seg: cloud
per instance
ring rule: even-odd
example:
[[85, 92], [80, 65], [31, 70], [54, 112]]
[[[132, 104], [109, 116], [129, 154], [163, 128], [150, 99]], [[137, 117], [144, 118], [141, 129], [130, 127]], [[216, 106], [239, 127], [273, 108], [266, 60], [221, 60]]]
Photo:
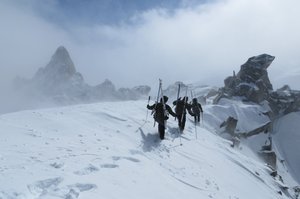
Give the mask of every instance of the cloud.
[[232, 0], [228, 1], [219, 1], [212, 4], [202, 4], [195, 8], [186, 7], [178, 10], [170, 15], [165, 9], [157, 9], [141, 13], [136, 17], [144, 22], [135, 26], [104, 27], [100, 26], [93, 27], [92, 34], [96, 33], [95, 40], [104, 38], [114, 47], [108, 47], [106, 42], [100, 41], [96, 42], [97, 46], [92, 56], [101, 59], [104, 66], [106, 75], [118, 82], [125, 84], [133, 81], [140, 82], [145, 81], [149, 82], [154, 81], [161, 77], [169, 83], [179, 80], [200, 81], [204, 84], [211, 84], [222, 85], [225, 77], [231, 74], [233, 70], [239, 70], [240, 65], [244, 63], [251, 56], [266, 53], [276, 56], [276, 59], [269, 69], [270, 75], [276, 88], [280, 86], [275, 80], [279, 78], [283, 72], [299, 67], [300, 61], [297, 55], [299, 44], [298, 36], [300, 31], [297, 21], [299, 13], [296, 9], [299, 5], [298, 1], [290, 0], [285, 2], [269, 0], [262, 1], [258, 0]]
[[[68, 49], [78, 71], [83, 74], [87, 82], [93, 85], [101, 82], [106, 78], [111, 79], [118, 86], [133, 86], [139, 84], [148, 84], [152, 86], [156, 86], [158, 78], [164, 79], [167, 85], [178, 80], [221, 86], [225, 77], [231, 75], [233, 70], [238, 71], [240, 66], [251, 56], [267, 53], [277, 57], [269, 69], [270, 78], [275, 87], [280, 87], [284, 80], [281, 75], [290, 71], [298, 70], [300, 63], [300, 59], [298, 54], [300, 46], [300, 25], [297, 21], [300, 17], [297, 9], [300, 5], [300, 1], [294, 0], [281, 1], [277, 0], [221, 0], [207, 3], [195, 4], [191, 7], [184, 3], [182, 8], [178, 8], [171, 12], [167, 9], [161, 8], [150, 9], [135, 13], [129, 21], [116, 24], [76, 23], [72, 24], [74, 20], [70, 20], [70, 25], [58, 24], [56, 20], [52, 21], [41, 16], [35, 9], [34, 4], [38, 1], [33, 1], [28, 5], [6, 1], [0, 2], [0, 20], [1, 28], [0, 37], [1, 43], [0, 50], [3, 57], [0, 61], [1, 78], [10, 79], [17, 74], [27, 77], [31, 77], [39, 67], [45, 66], [58, 46], [63, 44]], [[50, 5], [42, 7], [44, 11], [56, 8]], [[292, 88], [300, 89], [299, 85], [292, 82]]]
[[21, 6], [18, 4], [11, 4], [11, 2], [6, 1], [2, 1], [0, 7], [0, 22], [1, 26], [0, 37], [1, 44], [0, 49], [1, 55], [0, 63], [1, 75], [1, 79], [11, 79], [18, 75], [22, 75], [26, 77], [31, 77], [38, 67], [44, 66], [49, 60], [54, 49], [61, 43], [70, 44], [67, 34], [52, 24], [48, 23], [36, 16], [30, 8]]

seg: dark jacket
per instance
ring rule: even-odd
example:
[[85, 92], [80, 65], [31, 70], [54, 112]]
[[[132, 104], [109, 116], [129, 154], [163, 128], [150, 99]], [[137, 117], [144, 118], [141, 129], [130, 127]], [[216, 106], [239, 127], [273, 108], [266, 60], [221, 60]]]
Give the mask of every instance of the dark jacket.
[[203, 111], [202, 107], [200, 103], [198, 103], [196, 98], [194, 98], [191, 105], [190, 104], [191, 109], [191, 113], [193, 116], [198, 115], [200, 115], [200, 112], [204, 112]]
[[179, 98], [179, 99], [174, 101], [173, 104], [173, 105], [177, 106], [175, 107], [175, 111], [178, 117], [179, 116], [183, 114], [186, 114], [186, 110], [190, 111], [189, 110], [191, 106], [189, 106], [191, 105], [187, 103], [188, 98], [186, 97], [182, 98], [184, 99]]
[[168, 119], [168, 115], [170, 114], [174, 117], [176, 117], [176, 114], [174, 113], [169, 105], [165, 104], [165, 108], [166, 112], [164, 115], [164, 111], [163, 104], [164, 103], [160, 102], [159, 103], [151, 105], [152, 106], [148, 105], [147, 104], [147, 108], [151, 110], [154, 110], [154, 117], [155, 121], [156, 121], [160, 124], [164, 124], [164, 120], [166, 120]]

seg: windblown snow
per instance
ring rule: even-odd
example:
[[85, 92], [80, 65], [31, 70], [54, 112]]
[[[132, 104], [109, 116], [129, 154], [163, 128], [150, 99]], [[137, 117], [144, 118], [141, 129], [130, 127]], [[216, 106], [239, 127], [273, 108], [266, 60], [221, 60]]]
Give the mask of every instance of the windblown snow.
[[170, 198], [174, 199], [191, 198], [248, 199], [259, 198], [267, 199], [288, 198], [280, 188], [278, 180], [270, 176], [270, 170], [247, 146], [231, 147], [231, 141], [222, 138], [217, 134], [220, 130], [218, 126], [229, 115], [234, 115], [239, 118], [244, 118], [243, 122], [238, 124], [238, 129], [243, 130], [254, 128], [268, 121], [266, 117], [260, 113], [260, 106], [239, 104], [231, 105], [225, 104], [204, 106], [204, 121], [199, 125], [195, 126], [190, 115], [186, 124], [186, 128], [182, 136], [178, 136], [177, 122], [172, 117], [168, 121], [168, 127], [165, 140], [160, 141], [157, 132], [157, 126], [153, 127], [153, 118], [147, 110], [145, 100], [122, 102], [104, 102], [100, 103], [38, 110], [31, 110], [8, 114], [0, 115], [0, 199], [26, 199], [33, 198], [44, 199], [55, 198], [70, 199], [81, 198], [90, 199], [95, 198], [115, 199], [124, 198], [137, 199]]

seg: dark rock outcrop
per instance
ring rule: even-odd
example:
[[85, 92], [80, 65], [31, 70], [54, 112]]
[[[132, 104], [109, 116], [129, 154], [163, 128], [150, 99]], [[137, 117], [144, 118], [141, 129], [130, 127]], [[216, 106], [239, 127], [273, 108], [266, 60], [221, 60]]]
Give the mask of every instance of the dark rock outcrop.
[[214, 103], [218, 103], [221, 98], [231, 98], [236, 96], [241, 97], [244, 101], [248, 101], [260, 104], [266, 102], [267, 102], [273, 112], [269, 114], [273, 115], [272, 116], [271, 120], [277, 116], [300, 110], [300, 91], [295, 91], [291, 90], [289, 86], [285, 86], [280, 89], [276, 91], [273, 90], [273, 87], [269, 79], [267, 69], [276, 57], [266, 54], [260, 54], [262, 55], [255, 56], [248, 59], [246, 63], [242, 65], [240, 70], [237, 74], [233, 73], [233, 76], [227, 77], [224, 81], [224, 87], [219, 90], [219, 94], [214, 98]]
[[276, 91], [270, 93], [270, 96], [268, 100], [270, 106], [274, 113], [274, 114], [279, 115], [285, 115], [289, 113], [294, 112], [300, 111], [300, 91], [295, 91], [291, 90], [289, 86], [286, 85]]
[[225, 132], [231, 134], [229, 135], [234, 136], [235, 134], [235, 132], [237, 125], [238, 120], [230, 116], [230, 117], [227, 118], [226, 121], [225, 121], [220, 124], [220, 128], [225, 127]]
[[275, 152], [273, 151], [260, 151], [262, 152], [258, 152], [258, 155], [274, 170], [278, 169], [277, 168], [277, 162], [276, 164], [277, 157]]
[[240, 133], [240, 135], [238, 136], [245, 138], [249, 138], [247, 137], [253, 136], [259, 134], [263, 132], [263, 133], [267, 133], [272, 131], [272, 122], [267, 122], [267, 123], [250, 131], [248, 132]]
[[272, 62], [276, 57], [265, 54], [261, 54], [263, 55], [256, 56], [249, 58], [247, 62], [241, 66], [241, 68], [237, 75], [233, 74], [233, 76], [227, 77], [224, 81], [225, 86], [224, 91], [225, 95], [230, 96], [239, 96], [243, 97], [248, 100], [258, 103], [262, 102], [264, 100], [268, 99], [269, 95], [269, 91], [273, 90], [272, 84], [271, 84], [268, 76], [267, 69]]

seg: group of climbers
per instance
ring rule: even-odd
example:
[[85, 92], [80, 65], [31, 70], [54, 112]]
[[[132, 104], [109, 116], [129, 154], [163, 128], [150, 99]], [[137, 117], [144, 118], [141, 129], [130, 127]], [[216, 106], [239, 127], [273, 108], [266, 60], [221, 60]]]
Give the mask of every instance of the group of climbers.
[[182, 134], [185, 127], [186, 119], [186, 114], [189, 113], [192, 117], [193, 115], [195, 123], [200, 123], [200, 116], [203, 111], [201, 104], [197, 101], [197, 98], [193, 98], [192, 102], [188, 103], [188, 97], [186, 96], [181, 99], [182, 98], [179, 98], [172, 103], [175, 107], [175, 112], [173, 111], [171, 107], [167, 104], [168, 98], [167, 96], [163, 96], [160, 100], [160, 102], [157, 102], [152, 105], [147, 104], [147, 108], [153, 111], [153, 116], [155, 120], [158, 124], [158, 130], [160, 138], [160, 139], [164, 139], [166, 126], [165, 124], [169, 117], [168, 116], [169, 114], [176, 118], [178, 122], [178, 126], [181, 134]]

